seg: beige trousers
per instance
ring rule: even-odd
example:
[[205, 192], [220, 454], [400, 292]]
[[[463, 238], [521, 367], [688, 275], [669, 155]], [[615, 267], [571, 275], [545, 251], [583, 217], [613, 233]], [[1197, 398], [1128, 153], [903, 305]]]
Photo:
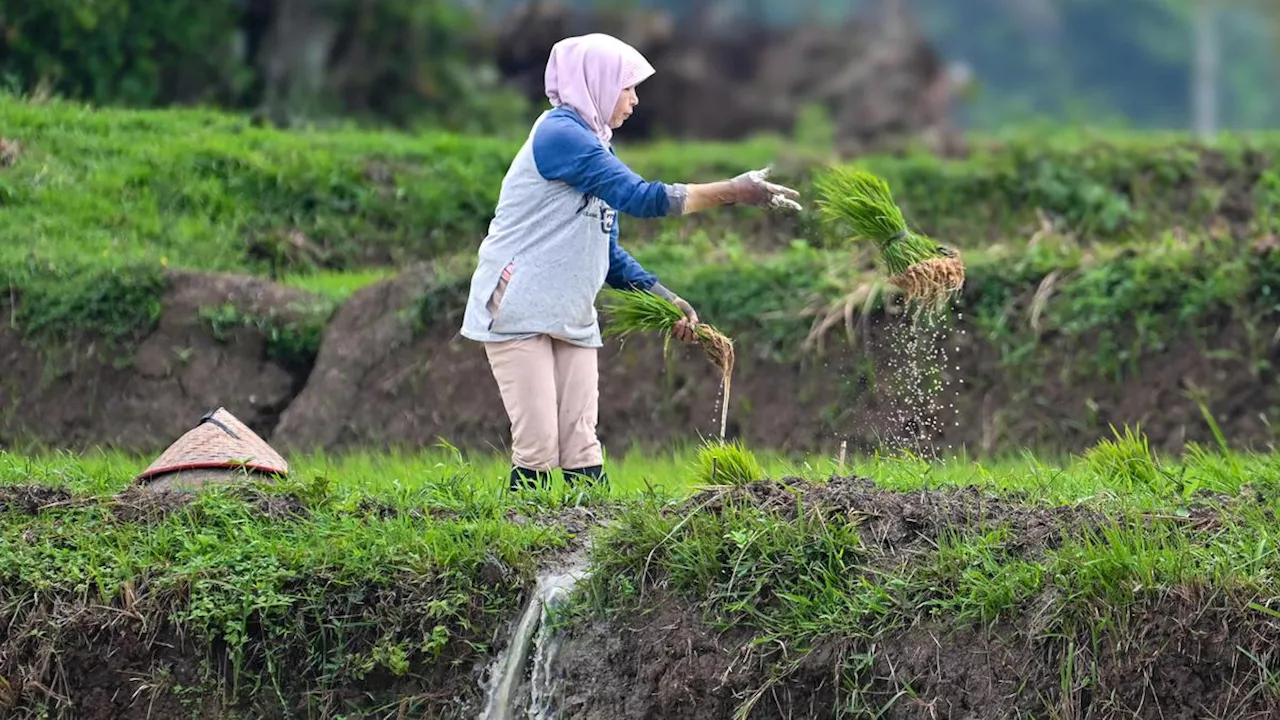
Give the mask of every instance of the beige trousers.
[[543, 471], [558, 467], [573, 470], [601, 465], [603, 459], [601, 445], [596, 434], [598, 414], [598, 370], [596, 349], [577, 346], [545, 335], [531, 338], [497, 343], [485, 343], [486, 353], [511, 425], [512, 439], [512, 463], [528, 470]]

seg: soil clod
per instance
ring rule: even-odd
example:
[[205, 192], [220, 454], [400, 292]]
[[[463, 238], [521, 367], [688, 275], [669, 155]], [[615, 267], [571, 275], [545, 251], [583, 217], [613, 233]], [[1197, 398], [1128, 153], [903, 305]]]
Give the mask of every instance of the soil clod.
[[21, 145], [17, 141], [3, 138], [0, 138], [0, 168], [5, 168], [10, 167], [16, 162], [22, 151]]

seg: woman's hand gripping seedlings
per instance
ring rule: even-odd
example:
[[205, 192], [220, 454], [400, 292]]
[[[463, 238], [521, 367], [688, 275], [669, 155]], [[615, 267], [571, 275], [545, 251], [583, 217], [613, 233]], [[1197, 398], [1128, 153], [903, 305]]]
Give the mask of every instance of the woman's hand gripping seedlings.
[[697, 341], [697, 337], [695, 328], [699, 321], [696, 312], [688, 302], [682, 298], [676, 297], [671, 301], [685, 314], [685, 319], [678, 322], [673, 329], [673, 335], [678, 339], [687, 343], [693, 343]]

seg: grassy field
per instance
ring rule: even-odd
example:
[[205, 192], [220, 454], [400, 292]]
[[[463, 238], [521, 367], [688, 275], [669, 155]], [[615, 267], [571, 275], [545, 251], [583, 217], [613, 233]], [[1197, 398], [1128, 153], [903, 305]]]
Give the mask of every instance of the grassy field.
[[[54, 707], [57, 690], [79, 698], [82, 683], [69, 676], [79, 644], [65, 633], [85, 632], [72, 616], [112, 607], [154, 630], [174, 628], [196, 645], [195, 656], [225, 653], [225, 659], [150, 691], [161, 695], [180, 686], [273, 708], [305, 695], [319, 708], [353, 685], [373, 682], [367, 695], [340, 699], [369, 711], [381, 703], [421, 709], [431, 704], [368, 679], [385, 676], [429, 684], [485, 654], [516, 610], [538, 567], [596, 537], [579, 618], [634, 617], [657, 597], [674, 597], [703, 613], [711, 627], [747, 631], [760, 647], [787, 651], [776, 668], [792, 667], [814, 644], [838, 639], [871, 642], [927, 621], [981, 629], [1039, 612], [1041, 639], [1085, 632], [1122, 632], [1129, 607], [1165, 593], [1207, 592], [1258, 623], [1280, 617], [1276, 519], [1280, 506], [1280, 454], [1242, 455], [1195, 447], [1185, 458], [1156, 458], [1138, 435], [1126, 432], [1081, 455], [1054, 462], [1026, 457], [982, 464], [956, 457], [931, 462], [891, 457], [851, 459], [843, 474], [872, 478], [874, 485], [841, 478], [833, 458], [759, 457], [766, 479], [743, 487], [709, 483], [694, 452], [615, 459], [609, 491], [575, 492], [562, 486], [518, 498], [505, 491], [505, 460], [437, 448], [413, 455], [312, 456], [296, 459], [291, 479], [276, 487], [212, 491], [190, 502], [149, 498], [126, 488], [148, 459], [115, 454], [20, 456], [0, 452], [0, 614], [12, 629], [0, 653], [0, 687], [14, 684], [42, 651], [67, 654], [62, 672], [46, 663], [42, 680], [55, 694], [27, 707]], [[456, 680], [444, 688], [463, 694], [475, 690]], [[916, 524], [880, 535], [906, 516]]]
[[[139, 111], [102, 110], [61, 102], [35, 103], [0, 95], [0, 129], [21, 147], [13, 164], [0, 173], [0, 193], [8, 220], [0, 231], [0, 268], [38, 259], [56, 263], [162, 261], [175, 267], [256, 272], [384, 267], [474, 250], [486, 229], [503, 175], [517, 142], [437, 133], [414, 135], [338, 130], [274, 130], [233, 115], [191, 110]], [[777, 180], [797, 186], [808, 196], [804, 214], [778, 219], [754, 209], [715, 210], [695, 219], [627, 222], [624, 236], [636, 245], [662, 238], [679, 243], [693, 230], [738, 234], [759, 247], [777, 249], [800, 237], [819, 247], [839, 242], [841, 238], [817, 221], [810, 181], [831, 162], [858, 163], [888, 179], [914, 224], [966, 250], [997, 241], [1024, 242], [1045, 218], [1091, 241], [1129, 241], [1180, 226], [1205, 225], [1220, 217], [1273, 216], [1278, 196], [1270, 158], [1278, 144], [1275, 135], [1235, 136], [1209, 147], [1180, 136], [1062, 133], [975, 139], [971, 157], [943, 160], [922, 152], [841, 160], [820, 149], [775, 136], [737, 143], [655, 143], [620, 146], [620, 154], [647, 179], [706, 182], [773, 163]], [[307, 252], [289, 246], [292, 232], [306, 238]]]

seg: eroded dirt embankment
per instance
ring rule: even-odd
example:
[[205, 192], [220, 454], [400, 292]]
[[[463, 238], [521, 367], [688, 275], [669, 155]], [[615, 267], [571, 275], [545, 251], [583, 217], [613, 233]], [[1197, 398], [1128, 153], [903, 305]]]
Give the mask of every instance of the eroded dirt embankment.
[[[308, 565], [305, 551], [283, 552], [253, 540], [255, 526], [315, 526], [335, 520], [373, 525], [403, 515], [426, 531], [446, 512], [437, 507], [395, 507], [370, 498], [343, 508], [315, 507], [315, 498], [242, 486], [227, 488], [248, 510], [237, 518], [236, 540], [257, 548], [227, 561], [224, 507], [200, 506], [197, 496], [130, 487], [114, 496], [85, 495], [43, 485], [0, 485], [0, 549], [21, 561], [0, 568], [0, 718], [56, 718], [60, 720], [104, 720], [381, 717], [475, 718], [484, 698], [475, 674], [485, 656], [476, 646], [502, 634], [494, 598], [519, 594], [522, 578], [499, 558], [465, 569], [471, 612], [464, 620], [439, 611], [457, 600], [458, 591], [429, 569], [378, 574], [358, 582], [324, 562]], [[100, 534], [120, 533], [121, 544], [176, 533], [186, 540], [130, 562], [85, 539], [84, 519]], [[392, 647], [401, 649], [405, 673], [369, 660]], [[259, 580], [238, 586], [236, 581], [255, 573]], [[210, 620], [210, 614], [225, 614], [226, 624]]]
[[1023, 628], [1005, 623], [986, 630], [930, 622], [871, 641], [831, 641], [819, 643], [790, 674], [771, 685], [771, 669], [749, 645], [747, 632], [720, 633], [707, 626], [689, 606], [669, 600], [647, 614], [577, 627], [561, 652], [561, 667], [567, 674], [565, 716], [585, 720], [723, 720], [733, 717], [741, 704], [763, 688], [750, 720], [839, 717], [838, 708], [862, 709], [844, 717], [876, 717], [888, 720], [1012, 720], [1017, 717], [1179, 720], [1225, 717], [1261, 720], [1280, 714], [1280, 698], [1267, 688], [1248, 654], [1275, 653], [1276, 631], [1222, 597], [1171, 592], [1128, 608], [1122, 615], [1128, 632], [1104, 632], [1095, 646], [1087, 630], [1069, 638], [1029, 638]]
[[267, 333], [245, 324], [223, 328], [224, 338], [218, 339], [201, 311], [231, 306], [247, 316], [275, 316], [281, 324], [298, 321], [302, 307], [316, 299], [310, 294], [259, 278], [237, 275], [172, 272], [159, 323], [147, 333], [124, 339], [136, 346], [127, 350], [109, 345], [92, 336], [70, 345], [31, 340], [5, 322], [0, 329], [0, 447], [32, 441], [51, 447], [78, 449], [99, 446], [158, 452], [191, 427], [207, 412], [223, 404], [258, 434], [270, 434], [282, 412], [306, 381], [307, 369], [291, 368], [269, 357]]
[[[1012, 608], [990, 627], [942, 614], [872, 636], [820, 638], [806, 653], [792, 645], [796, 666], [779, 677], [777, 644], [753, 645], [754, 631], [744, 626], [715, 631], [696, 610], [705, 597], [685, 598], [663, 588], [662, 572], [655, 571], [637, 610], [569, 625], [556, 664], [559, 716], [579, 720], [726, 720], [754, 696], [753, 720], [838, 716], [837, 709], [886, 718], [984, 720], [1044, 717], [1154, 720], [1223, 717], [1261, 719], [1280, 713], [1280, 697], [1265, 670], [1280, 653], [1280, 620], [1252, 609], [1228, 587], [1125, 588], [1133, 603], [1094, 602], [1091, 623], [1056, 624], [1067, 599], [1047, 580], [1043, 591]], [[158, 717], [285, 717], [285, 706], [316, 717], [405, 712], [443, 718], [476, 717], [482, 705], [480, 673], [506, 640], [496, 623], [486, 622], [482, 634], [493, 634], [490, 655], [461, 661], [465, 642], [431, 662], [413, 662], [399, 678], [382, 671], [338, 687], [316, 690], [313, 677], [295, 677], [247, 656], [236, 700], [221, 683], [233, 670], [218, 648], [177, 630], [157, 603], [165, 595], [141, 580], [109, 607], [51, 591], [0, 606], [0, 666], [0, 714], [45, 704], [64, 716], [91, 720]], [[672, 512], [730, 513], [749, 505], [790, 523], [798, 515], [856, 518], [863, 542], [856, 572], [909, 569], [936, 552], [939, 538], [952, 531], [971, 538], [1000, 528], [1006, 558], [1035, 561], [1088, 531], [1108, 527], [1114, 521], [1086, 509], [1025, 504], [1017, 498], [991, 496], [972, 488], [903, 492], [887, 490], [866, 479], [850, 477], [815, 483], [793, 478], [761, 482], [726, 493], [711, 489]], [[183, 508], [190, 500], [130, 490], [113, 499], [91, 498], [42, 487], [0, 488], [0, 513], [36, 516], [90, 505], [122, 523], [150, 525]], [[420, 627], [385, 618], [410, 602], [428, 608], [432, 588], [406, 575], [373, 589], [328, 585], [335, 607], [350, 607], [352, 591], [365, 593], [358, 621], [368, 626], [346, 652], [365, 651], [380, 639], [415, 641]], [[1206, 497], [1181, 522], [1186, 537], [1209, 537], [1221, 532], [1236, 500]], [[275, 522], [307, 522], [310, 512], [299, 498], [243, 489], [254, 510]], [[333, 621], [333, 617], [289, 613], [290, 629], [312, 636]], [[483, 566], [477, 570], [477, 587], [497, 588], [511, 581]], [[271, 628], [249, 623], [249, 646], [271, 641]], [[387, 509], [376, 504], [347, 511], [372, 523]], [[596, 528], [579, 514], [566, 520], [582, 533]], [[1130, 523], [1166, 522], [1168, 518], [1132, 517]], [[39, 534], [14, 541], [39, 544]], [[761, 596], [761, 608], [780, 599]], [[247, 680], [260, 677], [259, 694]], [[910, 616], [917, 607], [892, 610]]]
[[[508, 443], [508, 423], [481, 349], [457, 335], [458, 315], [447, 303], [420, 326], [413, 321], [431, 274], [419, 267], [358, 292], [333, 314], [311, 367], [286, 366], [268, 354], [269, 330], [243, 324], [217, 340], [199, 310], [229, 302], [285, 325], [313, 296], [256, 278], [173, 273], [159, 326], [144, 338], [126, 364], [88, 340], [69, 348], [50, 349], [33, 345], [12, 328], [0, 327], [0, 361], [6, 369], [0, 385], [0, 446], [30, 440], [74, 450], [96, 445], [158, 453], [208, 411], [223, 405], [281, 451], [432, 446], [442, 438], [464, 449], [499, 450]], [[1107, 426], [1140, 423], [1156, 447], [1178, 449], [1188, 440], [1213, 441], [1190, 391], [1201, 392], [1232, 444], [1258, 446], [1273, 440], [1269, 416], [1280, 403], [1280, 391], [1269, 370], [1256, 371], [1247, 331], [1229, 318], [1215, 318], [1203, 343], [1180, 339], [1162, 353], [1145, 355], [1122, 382], [1096, 378], [1062, 382], [1061, 375], [1093, 352], [1088, 343], [1049, 339], [1048, 362], [1034, 373], [1015, 376], [1000, 362], [1000, 352], [964, 319], [938, 341], [947, 354], [941, 375], [948, 384], [932, 401], [938, 410], [903, 413], [900, 397], [872, 384], [900, 371], [902, 354], [891, 343], [898, 318], [873, 318], [856, 348], [833, 336], [822, 355], [786, 363], [756, 356], [747, 342], [739, 344], [729, 415], [729, 433], [755, 446], [829, 452], [847, 438], [852, 450], [876, 447], [924, 429], [933, 445], [991, 452], [1027, 444], [1044, 449], [1080, 449], [1110, 434]], [[608, 344], [601, 357], [600, 435], [615, 453], [633, 446], [689, 442], [718, 432], [719, 377], [695, 349], [677, 346], [664, 362], [660, 340], [640, 338]], [[1270, 360], [1280, 359], [1274, 344], [1266, 350]]]
[[[1264, 680], [1280, 649], [1280, 621], [1249, 607], [1249, 594], [1224, 586], [1163, 585], [1117, 589], [1114, 602], [1098, 597], [1083, 619], [1071, 610], [1070, 579], [1046, 577], [1041, 591], [1000, 614], [1000, 621], [987, 625], [910, 605], [901, 588], [883, 584], [885, 611], [903, 618], [891, 628], [820, 637], [808, 648], [784, 639], [759, 645], [760, 631], [736, 624], [725, 630], [714, 628], [696, 609], [736, 579], [759, 590], [752, 607], [736, 613], [747, 625], [764, 616], [801, 617], [820, 624], [840, 625], [840, 618], [819, 619], [803, 607], [776, 610], [784, 602], [763, 570], [748, 560], [693, 598], [668, 590], [665, 573], [650, 566], [641, 599], [621, 615], [570, 625], [558, 656], [559, 708], [565, 716], [585, 720], [707, 720], [731, 718], [753, 699], [749, 719], [877, 717], [889, 719], [1011, 720], [1015, 718], [1182, 719], [1221, 717], [1260, 719], [1280, 713], [1280, 694]], [[944, 533], [973, 538], [997, 530], [1004, 532], [999, 554], [1006, 561], [1042, 562], [1053, 551], [1089, 532], [1167, 522], [1167, 518], [1149, 515], [1113, 519], [1081, 508], [1032, 505], [966, 488], [905, 492], [886, 490], [863, 478], [836, 478], [816, 484], [793, 478], [753, 484], [724, 495], [712, 490], [687, 501], [677, 513], [726, 513], [752, 507], [774, 513], [781, 522], [793, 522], [798, 512], [825, 518], [855, 518], [865, 547], [845, 549], [859, 558], [847, 572], [865, 575], [873, 588], [885, 577], [906, 578], [927, 568]], [[1193, 509], [1178, 530], [1188, 537], [1209, 537], [1221, 530], [1235, 500], [1207, 500]], [[960, 575], [936, 577], [936, 595], [943, 598]]]

